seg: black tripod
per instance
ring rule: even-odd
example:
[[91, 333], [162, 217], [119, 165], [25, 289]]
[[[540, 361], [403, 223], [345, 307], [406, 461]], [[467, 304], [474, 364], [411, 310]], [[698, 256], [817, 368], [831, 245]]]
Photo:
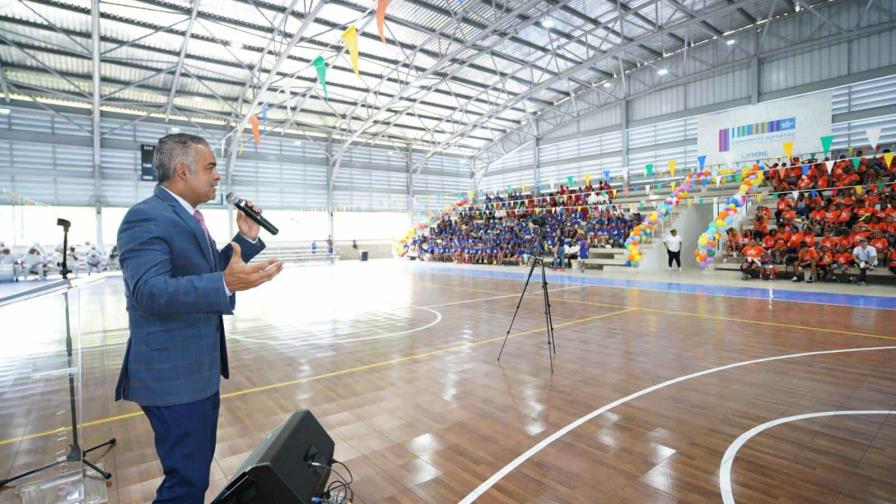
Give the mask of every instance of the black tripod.
[[71, 284], [68, 280], [67, 257], [67, 236], [70, 222], [63, 219], [57, 219], [57, 225], [62, 226], [64, 231], [63, 257], [61, 268], [62, 278], [67, 282], [66, 289], [63, 295], [65, 302], [66, 346], [68, 370], [69, 392], [72, 438], [73, 440], [67, 455], [41, 467], [36, 468], [0, 481], [0, 488], [11, 482], [65, 463], [78, 461], [92, 469], [108, 480], [112, 477], [111, 473], [104, 471], [86, 458], [86, 454], [103, 447], [114, 445], [117, 439], [113, 438], [103, 443], [84, 450], [79, 445], [75, 391], [75, 383], [73, 367], [73, 345], [70, 326], [69, 299], [69, 291]]
[[514, 322], [517, 315], [536, 266], [541, 265], [541, 275], [547, 335], [547, 342], [551, 374], [554, 370], [553, 361], [556, 350], [550, 303], [543, 257], [531, 256], [532, 263], [524, 287], [503, 343], [498, 355], [499, 362]]

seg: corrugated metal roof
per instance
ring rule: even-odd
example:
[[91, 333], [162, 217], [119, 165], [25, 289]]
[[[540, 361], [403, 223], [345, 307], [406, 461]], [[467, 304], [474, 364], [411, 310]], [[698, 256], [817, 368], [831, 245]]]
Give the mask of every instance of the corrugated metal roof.
[[[346, 136], [372, 115], [371, 131], [417, 143], [441, 142], [466, 125], [476, 123], [459, 143], [472, 148], [517, 125], [528, 112], [535, 112], [565, 97], [581, 85], [599, 81], [618, 71], [617, 61], [599, 63], [558, 78], [586, 58], [632, 39], [646, 38], [624, 52], [626, 64], [655, 59], [657, 52], [676, 50], [677, 39], [700, 40], [710, 37], [707, 27], [692, 23], [686, 31], [653, 37], [657, 25], [669, 27], [692, 17], [677, 5], [699, 14], [728, 5], [728, 0], [631, 0], [625, 3], [632, 12], [620, 13], [615, 1], [593, 0], [527, 4], [526, 0], [485, 1], [423, 0], [394, 0], [388, 9], [386, 43], [380, 42], [374, 21], [368, 23], [374, 3], [364, 0], [334, 0], [323, 7], [299, 44], [289, 53], [260, 103], [269, 103], [268, 121], [286, 121], [305, 93], [312, 91], [297, 119], [312, 128], [340, 128]], [[291, 37], [303, 24], [309, 4], [292, 0], [201, 0], [174, 99], [174, 107], [232, 116], [237, 122]], [[193, 0], [118, 0], [100, 3], [103, 94], [116, 93], [109, 104], [130, 102], [147, 104], [144, 112], [164, 106], [174, 81], [173, 72], [154, 73], [177, 65], [193, 5]], [[92, 66], [89, 52], [91, 23], [89, 0], [28, 0], [6, 3], [0, 15], [4, 36], [39, 59], [39, 63], [18, 49], [0, 40], [0, 51], [7, 79], [20, 94], [85, 101], [60, 75], [89, 91]], [[342, 32], [352, 24], [358, 26], [361, 78], [354, 76], [348, 54], [336, 55], [343, 49]], [[312, 60], [319, 56], [326, 57], [329, 104], [319, 99], [321, 92]], [[744, 26], [745, 16], [730, 13], [708, 21], [723, 31]], [[503, 105], [538, 84], [550, 82], [550, 86], [505, 111]], [[748, 5], [751, 16], [767, 11], [772, 0], [758, 0]], [[431, 71], [421, 88], [405, 89], [405, 82], [416, 81], [424, 71]], [[502, 108], [487, 122], [482, 118], [494, 108]], [[540, 25], [547, 16], [555, 24], [549, 29]], [[245, 109], [233, 112], [242, 95]], [[253, 80], [252, 70], [261, 61], [261, 70]], [[140, 81], [140, 85], [122, 91], [123, 86]], [[450, 53], [457, 57], [436, 65]], [[285, 12], [293, 4], [296, 10], [287, 17]], [[128, 103], [127, 108], [139, 113], [140, 108]], [[508, 14], [527, 5], [518, 16]], [[493, 31], [480, 37], [484, 27]], [[51, 67], [59, 77], [41, 67]]]

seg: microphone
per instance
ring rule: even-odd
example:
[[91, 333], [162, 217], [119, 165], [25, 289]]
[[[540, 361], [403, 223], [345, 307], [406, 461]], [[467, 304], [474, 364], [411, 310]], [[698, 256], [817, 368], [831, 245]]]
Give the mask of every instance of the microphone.
[[243, 199], [236, 196], [233, 192], [229, 192], [226, 196], [226, 201], [234, 206], [259, 225], [273, 235], [278, 234], [279, 230], [265, 218], [253, 209], [247, 205]]

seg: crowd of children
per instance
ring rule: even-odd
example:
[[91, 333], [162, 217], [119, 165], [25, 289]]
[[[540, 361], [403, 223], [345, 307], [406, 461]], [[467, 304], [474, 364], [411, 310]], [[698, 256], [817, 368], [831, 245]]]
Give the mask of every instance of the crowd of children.
[[589, 184], [583, 187], [570, 189], [563, 185], [554, 193], [537, 195], [514, 192], [505, 196], [486, 195], [479, 204], [465, 208], [452, 217], [445, 215], [425, 233], [418, 235], [406, 246], [424, 260], [477, 264], [525, 264], [530, 256], [552, 256], [554, 267], [572, 267], [571, 259], [577, 259], [579, 268], [583, 269], [590, 249], [596, 247], [606, 248], [622, 247], [630, 231], [643, 218], [637, 213], [626, 213], [612, 204], [612, 189], [607, 182], [600, 181], [596, 187]]
[[[795, 199], [788, 193], [779, 193], [774, 212], [763, 204], [757, 207], [754, 227], [739, 233], [733, 229], [727, 231], [726, 257], [740, 254], [744, 258], [741, 268], [746, 278], [752, 276], [774, 277], [776, 265], [784, 265], [785, 271], [792, 270], [792, 281], [800, 281], [804, 276], [809, 283], [824, 278], [837, 280], [847, 278], [864, 284], [868, 270], [885, 265], [896, 275], [896, 184], [890, 184], [879, 191], [873, 187], [862, 190], [851, 188], [799, 193]], [[856, 279], [846, 275], [852, 268], [859, 270]], [[769, 222], [774, 222], [775, 228], [769, 228]]]

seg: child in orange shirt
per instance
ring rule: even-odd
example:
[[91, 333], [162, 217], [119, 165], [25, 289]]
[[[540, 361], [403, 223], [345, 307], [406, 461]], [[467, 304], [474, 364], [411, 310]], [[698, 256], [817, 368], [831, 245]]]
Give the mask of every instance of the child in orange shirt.
[[815, 248], [806, 241], [803, 241], [800, 245], [801, 247], [798, 254], [798, 260], [794, 262], [794, 276], [792, 279], [793, 282], [799, 282], [801, 273], [804, 268], [810, 268], [810, 275], [806, 283], [813, 283], [817, 277], [817, 262], [819, 259], [819, 255]]

